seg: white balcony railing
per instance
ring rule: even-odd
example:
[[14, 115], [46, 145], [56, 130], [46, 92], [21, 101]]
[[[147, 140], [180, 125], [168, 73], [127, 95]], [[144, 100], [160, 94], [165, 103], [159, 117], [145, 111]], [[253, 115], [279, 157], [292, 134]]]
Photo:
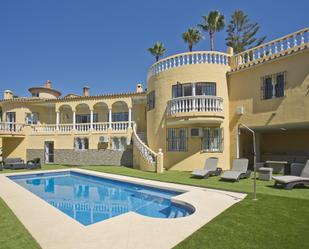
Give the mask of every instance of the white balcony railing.
[[[156, 170], [157, 156], [158, 154], [152, 150], [141, 140], [136, 131], [136, 124], [133, 124], [133, 132], [132, 136], [133, 140], [133, 145], [139, 152], [141, 156], [149, 166], [148, 168], [152, 168], [153, 172], [154, 171]], [[141, 163], [140, 161], [139, 163]]]
[[0, 122], [0, 132], [3, 133], [18, 133], [22, 132], [24, 125], [24, 124], [12, 122]]
[[235, 62], [235, 66], [236, 68], [241, 66], [255, 62], [263, 61], [266, 59], [271, 59], [285, 54], [288, 52], [296, 51], [308, 47], [309, 43], [309, 28], [306, 28], [280, 38], [261, 45], [245, 51], [234, 56]]
[[[75, 128], [73, 124], [58, 124], [58, 129], [56, 124], [35, 125], [31, 126], [33, 127], [33, 132], [36, 133], [54, 133], [56, 132], [63, 133], [80, 132], [78, 133], [89, 132], [96, 132], [107, 133], [109, 126], [109, 122], [96, 122], [92, 124], [92, 130], [91, 128], [91, 124], [89, 123], [79, 123], [75, 124]], [[112, 122], [111, 124], [111, 128], [112, 132], [127, 132], [127, 131], [129, 127], [129, 122], [127, 121], [124, 121], [120, 122]]]
[[200, 64], [210, 64], [229, 65], [229, 59], [230, 55], [225, 53], [210, 51], [200, 51], [196, 52], [191, 52], [183, 53], [168, 57], [161, 60], [152, 65], [148, 72], [148, 79], [152, 76], [164, 71], [174, 68], [183, 66], [187, 65]]
[[167, 114], [169, 115], [173, 115], [178, 113], [195, 112], [222, 112], [223, 110], [223, 98], [215, 96], [188, 96], [184, 97], [180, 97], [172, 99], [168, 102], [167, 107]]

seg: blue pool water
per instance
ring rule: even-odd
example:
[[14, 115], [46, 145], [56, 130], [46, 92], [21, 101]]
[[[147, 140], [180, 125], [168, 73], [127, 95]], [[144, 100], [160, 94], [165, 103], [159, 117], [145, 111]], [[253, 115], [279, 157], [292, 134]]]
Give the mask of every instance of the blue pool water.
[[9, 178], [23, 187], [35, 194], [66, 214], [85, 225], [89, 225], [121, 214], [131, 211], [147, 216], [162, 218], [175, 218], [187, 216], [193, 213], [193, 209], [189, 206], [177, 204], [171, 201], [171, 197], [181, 194], [181, 192], [172, 191], [119, 181], [109, 179], [71, 171], [66, 172], [44, 173], [27, 175], [9, 176]]

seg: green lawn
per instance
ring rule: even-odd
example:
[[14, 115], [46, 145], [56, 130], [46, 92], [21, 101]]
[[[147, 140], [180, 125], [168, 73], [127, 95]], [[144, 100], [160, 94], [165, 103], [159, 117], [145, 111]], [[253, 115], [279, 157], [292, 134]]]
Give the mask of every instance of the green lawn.
[[[240, 249], [269, 248], [275, 249], [278, 248], [285, 249], [304, 248], [309, 245], [309, 227], [308, 223], [309, 217], [309, 188], [297, 188], [290, 191], [279, 189], [273, 187], [273, 182], [257, 181], [258, 201], [252, 201], [252, 193], [253, 180], [248, 178], [237, 183], [225, 182], [220, 182], [218, 177], [212, 177], [208, 179], [192, 179], [188, 172], [167, 171], [162, 174], [158, 174], [136, 170], [124, 167], [108, 166], [87, 166], [82, 168], [90, 170], [136, 177], [155, 180], [228, 190], [249, 193], [248, 197], [227, 210], [175, 247], [178, 249], [182, 248], [197, 249], [213, 249], [217, 248], [224, 249], [231, 249], [236, 248]], [[40, 248], [4, 203], [0, 200], [0, 247], [4, 244], [6, 248], [24, 248], [25, 242], [28, 248]], [[60, 169], [68, 167], [57, 165], [45, 165], [42, 169]], [[15, 234], [11, 231], [19, 231]], [[10, 172], [6, 170], [4, 172]]]

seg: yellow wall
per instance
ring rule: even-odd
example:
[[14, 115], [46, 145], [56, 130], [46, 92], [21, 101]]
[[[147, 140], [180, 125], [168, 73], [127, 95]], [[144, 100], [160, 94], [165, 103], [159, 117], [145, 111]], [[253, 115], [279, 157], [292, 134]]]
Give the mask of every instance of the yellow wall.
[[[226, 73], [229, 69], [229, 66], [214, 64], [197, 64], [195, 65], [187, 65], [180, 67], [167, 70], [151, 77], [148, 82], [148, 92], [155, 90], [155, 108], [147, 112], [147, 137], [150, 148], [157, 152], [159, 148], [163, 148], [164, 158], [164, 167], [169, 169], [170, 168], [177, 170], [192, 170], [198, 168], [202, 168], [206, 158], [212, 156], [219, 156], [219, 164], [224, 168], [228, 168], [229, 150], [229, 138], [228, 134], [229, 114], [228, 95], [226, 77]], [[221, 121], [225, 136], [224, 139], [224, 151], [221, 153], [200, 153], [201, 143], [196, 138], [190, 139], [190, 128], [188, 131], [188, 152], [168, 152], [166, 146], [167, 142], [166, 137], [167, 128], [170, 128], [174, 126], [167, 126], [167, 119], [166, 114], [167, 102], [172, 99], [172, 86], [178, 82], [182, 83], [199, 82], [216, 82], [217, 90], [217, 96], [222, 97], [224, 102], [224, 113], [220, 114], [224, 117]], [[205, 127], [216, 124], [218, 120], [213, 122], [211, 121], [213, 117], [211, 115], [207, 117], [209, 122], [198, 122], [198, 127]], [[193, 125], [183, 124], [180, 120], [178, 126], [191, 128]], [[198, 114], [194, 118], [199, 118]]]
[[[308, 96], [309, 76], [309, 49], [304, 51], [259, 65], [249, 68], [245, 70], [229, 74], [228, 78], [229, 86], [230, 112], [231, 159], [236, 158], [236, 142], [237, 126], [241, 122], [253, 128], [267, 129], [267, 127], [279, 130], [282, 128], [293, 129], [308, 126], [309, 122], [309, 100]], [[286, 77], [285, 96], [280, 98], [265, 100], [261, 100], [261, 77], [271, 74], [277, 73], [286, 71]], [[236, 109], [239, 105], [244, 107], [244, 115], [236, 115]]]

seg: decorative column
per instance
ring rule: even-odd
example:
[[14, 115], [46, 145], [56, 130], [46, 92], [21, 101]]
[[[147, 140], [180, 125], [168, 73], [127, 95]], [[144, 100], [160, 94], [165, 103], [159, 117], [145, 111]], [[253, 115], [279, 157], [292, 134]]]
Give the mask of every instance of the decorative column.
[[56, 111], [56, 131], [59, 131], [59, 126], [60, 116], [60, 112], [58, 111]]
[[[192, 96], [195, 97], [196, 95], [196, 83], [192, 83]], [[193, 98], [192, 103], [192, 110], [195, 111], [196, 109], [196, 102], [195, 98]]]
[[90, 130], [93, 130], [93, 111], [91, 108], [90, 113]]
[[112, 129], [112, 108], [109, 108], [109, 125], [108, 123], [109, 127], [108, 125], [109, 129]]
[[128, 128], [131, 128], [132, 116], [131, 118], [132, 114], [132, 108], [129, 108], [128, 117], [129, 125], [128, 123]]
[[77, 111], [73, 110], [73, 130], [77, 129], [76, 128], [76, 112]]

